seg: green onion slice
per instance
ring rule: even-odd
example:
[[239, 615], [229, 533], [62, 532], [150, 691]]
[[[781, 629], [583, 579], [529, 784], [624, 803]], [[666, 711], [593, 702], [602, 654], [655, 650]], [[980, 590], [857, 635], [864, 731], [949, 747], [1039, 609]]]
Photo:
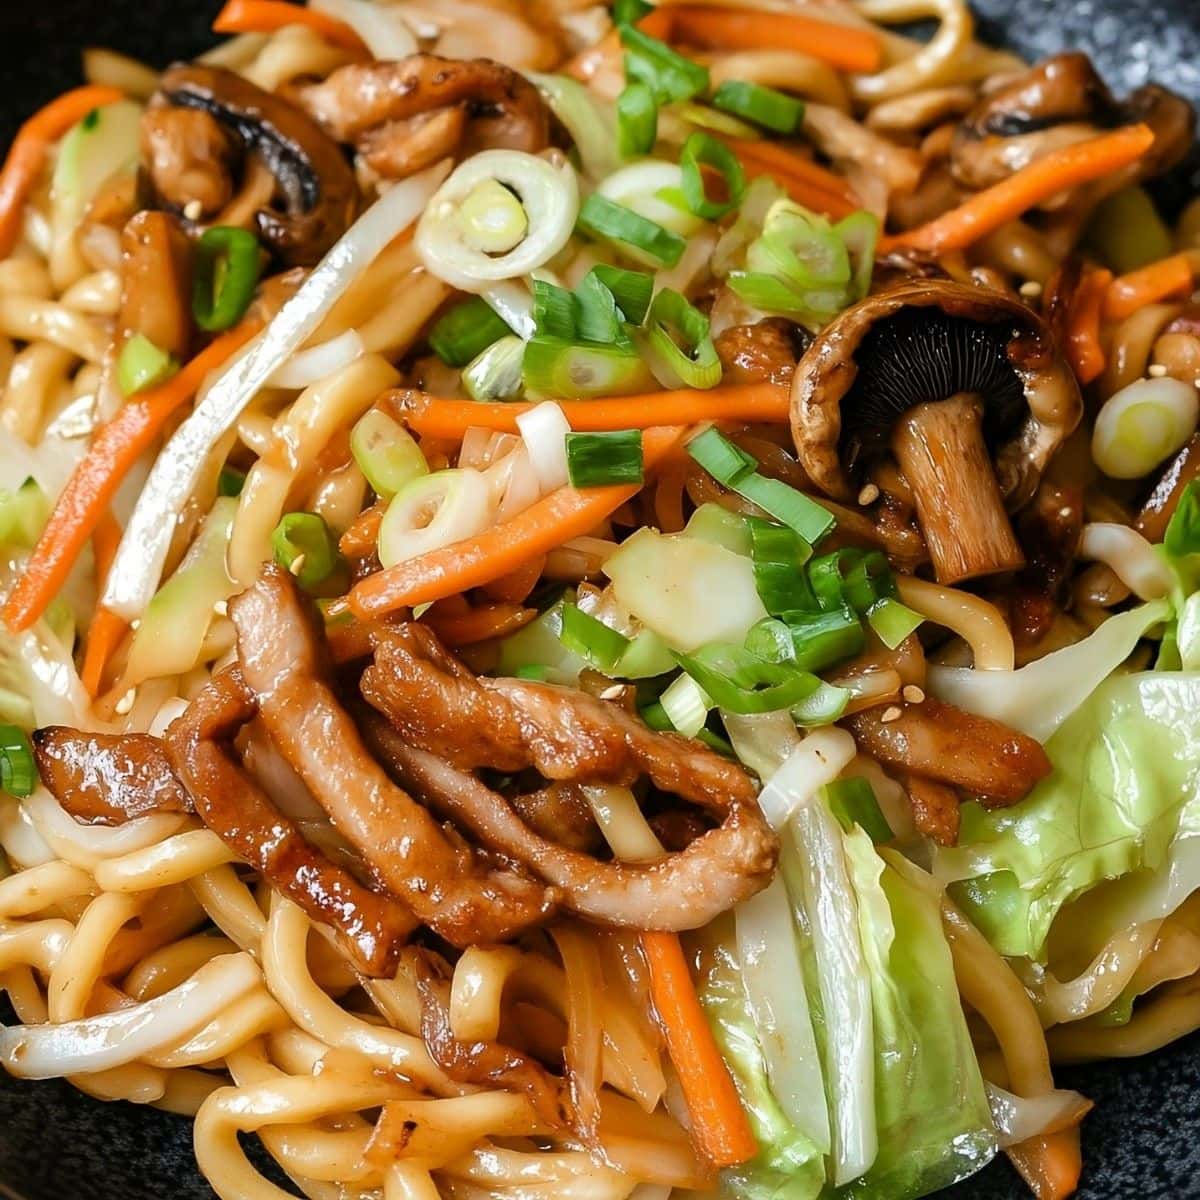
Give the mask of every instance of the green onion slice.
[[617, 244], [627, 246], [648, 256], [661, 266], [672, 267], [677, 264], [686, 246], [685, 239], [622, 205], [616, 203], [594, 192], [581, 206], [578, 218], [578, 226], [589, 234]]
[[428, 334], [429, 346], [441, 360], [451, 367], [464, 368], [495, 342], [513, 332], [498, 314], [480, 297], [475, 296], [447, 310], [435, 323]]
[[612, 11], [612, 20], [616, 25], [629, 24], [635, 24], [652, 11], [654, 6], [644, 0], [614, 0]]
[[785, 612], [814, 610], [817, 606], [803, 566], [812, 557], [812, 546], [788, 526], [774, 524], [756, 517], [745, 517], [745, 522], [751, 536], [751, 555], [754, 566], [756, 588], [768, 612], [775, 615]]
[[340, 560], [333, 535], [323, 519], [317, 514], [305, 512], [293, 512], [284, 515], [272, 533], [271, 542], [275, 561], [295, 577], [302, 588], [310, 590], [318, 587], [331, 577], [340, 564]]
[[802, 102], [777, 90], [750, 82], [727, 80], [719, 85], [711, 100], [714, 107], [722, 111], [744, 119], [779, 134], [788, 135], [795, 133], [803, 119], [805, 107]]
[[526, 344], [523, 365], [525, 387], [530, 396], [572, 398], [638, 394], [649, 389], [655, 380], [640, 355], [630, 346], [585, 344], [538, 334]]
[[696, 737], [705, 726], [712, 702], [697, 682], [688, 674], [682, 672], [661, 694], [658, 701], [675, 730], [689, 737]]
[[868, 611], [867, 619], [872, 629], [888, 649], [893, 650], [900, 646], [923, 622], [923, 617], [894, 598], [886, 597], [876, 602]]
[[639, 81], [649, 87], [659, 103], [665, 104], [689, 99], [707, 91], [710, 85], [710, 75], [707, 68], [679, 54], [661, 41], [652, 37], [633, 25], [625, 24], [620, 26], [620, 39], [626, 50], [625, 69], [627, 79]]
[[32, 548], [38, 540], [49, 516], [50, 510], [49, 500], [35, 479], [30, 475], [16, 490], [0, 489], [0, 545], [26, 550]]
[[246, 482], [246, 475], [242, 472], [227, 466], [222, 468], [219, 474], [217, 491], [220, 497], [239, 497]]
[[817, 691], [822, 682], [818, 677], [791, 664], [768, 662], [740, 646], [716, 644], [702, 648], [691, 655], [676, 654], [679, 664], [696, 682], [718, 707], [740, 715], [746, 715], [793, 708]]
[[38, 774], [31, 746], [26, 735], [19, 727], [3, 724], [0, 728], [0, 789], [15, 797], [22, 798], [30, 796], [38, 782]]
[[831, 724], [842, 717], [849, 702], [851, 694], [848, 689], [830, 684], [822, 680], [817, 688], [806, 698], [791, 708], [791, 715], [796, 724], [808, 727], [817, 727]]
[[648, 363], [659, 383], [666, 388], [680, 388], [708, 389], [717, 385], [722, 377], [722, 367], [710, 331], [710, 320], [673, 289], [663, 289], [654, 297], [649, 310], [645, 332], [645, 341]]
[[578, 315], [576, 298], [570, 291], [545, 281], [534, 279], [533, 284], [533, 313], [536, 329], [539, 334], [570, 340], [577, 336]]
[[568, 433], [565, 438], [569, 480], [572, 486], [578, 488], [624, 484], [641, 484], [643, 480], [642, 435], [640, 430], [587, 433]]
[[209, 332], [218, 332], [230, 328], [240, 320], [250, 305], [261, 271], [264, 259], [258, 240], [248, 231], [233, 226], [217, 226], [207, 230], [197, 242], [192, 304], [194, 318], [200, 328]]
[[[598, 264], [589, 272], [589, 276], [595, 276], [609, 291], [627, 322], [639, 327], [643, 322], [649, 309], [653, 293], [654, 278], [650, 274], [602, 264]], [[586, 276], [580, 285], [580, 291], [588, 280]]]
[[403, 426], [381, 410], [372, 407], [353, 427], [350, 437], [350, 449], [355, 462], [376, 494], [388, 500], [415, 478], [428, 474], [429, 470], [425, 457], [417, 443]]
[[559, 637], [563, 645], [586, 660], [592, 667], [606, 674], [611, 674], [631, 644], [630, 639], [582, 610], [576, 604], [566, 603], [562, 609], [562, 623]]
[[627, 84], [618, 97], [617, 104], [618, 132], [618, 146], [622, 158], [633, 158], [649, 155], [657, 141], [658, 109], [654, 93], [646, 84], [635, 81]]
[[178, 371], [179, 365], [177, 361], [143, 334], [137, 333], [128, 338], [121, 350], [117, 364], [117, 379], [119, 388], [123, 395], [128, 397], [163, 383]]
[[824, 798], [831, 812], [848, 833], [856, 826], [861, 827], [876, 844], [892, 840], [894, 833], [883, 814], [870, 782], [862, 777], [835, 780], [823, 789]]
[[578, 336], [584, 341], [602, 344], [628, 344], [630, 339], [623, 326], [622, 314], [612, 292], [595, 272], [589, 272], [577, 286], [575, 294]]
[[[730, 149], [711, 135], [698, 131], [688, 138], [681, 155], [682, 181], [683, 196], [690, 212], [707, 220], [719, 220], [739, 205], [745, 192], [746, 181], [742, 166]], [[720, 178], [724, 198], [710, 199], [704, 167], [712, 168]]]

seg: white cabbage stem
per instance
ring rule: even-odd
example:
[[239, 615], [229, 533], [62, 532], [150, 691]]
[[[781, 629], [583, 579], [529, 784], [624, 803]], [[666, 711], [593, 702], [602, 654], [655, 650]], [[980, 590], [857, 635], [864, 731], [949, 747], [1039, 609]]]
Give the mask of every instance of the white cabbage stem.
[[1105, 563], [1130, 590], [1142, 600], [1154, 600], [1166, 596], [1172, 588], [1172, 578], [1170, 570], [1146, 538], [1130, 527], [1110, 522], [1093, 522], [1083, 528], [1080, 546], [1080, 557]]

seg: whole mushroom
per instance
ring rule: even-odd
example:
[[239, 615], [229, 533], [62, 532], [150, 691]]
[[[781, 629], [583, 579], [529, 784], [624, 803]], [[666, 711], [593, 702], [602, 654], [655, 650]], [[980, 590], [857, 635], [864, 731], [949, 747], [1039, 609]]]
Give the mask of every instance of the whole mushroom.
[[1041, 318], [1006, 295], [944, 280], [922, 279], [906, 282], [869, 297], [845, 311], [819, 334], [796, 368], [792, 389], [791, 426], [799, 460], [816, 487], [837, 501], [870, 503], [871, 491], [864, 491], [874, 467], [891, 457], [913, 493], [917, 516], [938, 580], [947, 584], [1020, 568], [1025, 561], [1008, 516], [1031, 497], [1052, 454], [1077, 425], [1083, 413], [1078, 385]]

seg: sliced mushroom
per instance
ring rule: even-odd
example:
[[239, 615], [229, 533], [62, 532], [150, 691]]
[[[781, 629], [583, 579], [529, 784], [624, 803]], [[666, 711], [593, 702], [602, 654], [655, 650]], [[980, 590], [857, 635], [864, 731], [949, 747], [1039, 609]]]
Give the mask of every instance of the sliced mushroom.
[[[1191, 143], [1194, 118], [1190, 104], [1159, 85], [1144, 85], [1119, 104], [1084, 53], [1067, 53], [1049, 58], [982, 99], [959, 125], [951, 150], [951, 167], [956, 178], [970, 188], [988, 187], [1053, 150], [1095, 136], [1098, 131], [1141, 121], [1149, 125], [1156, 135], [1154, 147], [1129, 170], [1120, 173], [1116, 187], [1159, 175], [1183, 157]], [[1060, 206], [1068, 200], [1064, 195], [1051, 202]], [[1110, 179], [1105, 181], [1105, 190], [1113, 190]]]
[[873, 466], [893, 456], [912, 491], [918, 517], [939, 581], [954, 582], [1018, 568], [1025, 562], [1007, 515], [1030, 499], [1052, 454], [1081, 419], [1082, 403], [1078, 386], [1043, 322], [1023, 304], [1000, 294], [941, 279], [906, 282], [870, 297], [844, 312], [818, 336], [798, 365], [792, 389], [792, 431], [800, 462], [816, 486], [835, 500], [854, 501]]
[[510, 67], [485, 59], [459, 61], [419, 53], [397, 62], [352, 63], [332, 73], [326, 80], [297, 89], [298, 99], [308, 113], [339, 141], [352, 142], [369, 167], [388, 178], [401, 178], [459, 150], [469, 153], [489, 147], [537, 153], [549, 144], [550, 116], [536, 88]]
[[139, 333], [176, 358], [185, 358], [192, 332], [190, 250], [187, 237], [178, 221], [168, 213], [144, 210], [130, 220], [121, 234], [122, 264], [122, 294], [117, 326], [122, 339]]
[[[353, 173], [340, 148], [305, 112], [281, 97], [263, 90], [233, 72], [212, 66], [181, 64], [168, 69], [146, 113], [144, 131], [150, 179], [160, 202], [188, 213], [192, 201], [198, 203], [201, 216], [210, 215], [229, 202], [237, 187], [233, 174], [233, 160], [240, 156], [250, 174], [264, 166], [274, 180], [273, 195], [252, 214], [258, 233], [288, 265], [312, 265], [349, 226], [355, 212], [356, 188]], [[270, 201], [281, 201], [282, 211]]]

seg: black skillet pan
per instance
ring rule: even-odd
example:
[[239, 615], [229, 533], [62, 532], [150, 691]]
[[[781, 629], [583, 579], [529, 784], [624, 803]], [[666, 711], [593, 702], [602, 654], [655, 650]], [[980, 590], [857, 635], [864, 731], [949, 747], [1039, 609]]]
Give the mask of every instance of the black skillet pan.
[[[211, 1200], [212, 1194], [194, 1167], [188, 1122], [152, 1110], [92, 1102], [62, 1082], [19, 1084], [0, 1071], [0, 1195], [23, 1200]], [[1200, 1200], [1200, 1034], [1144, 1059], [1061, 1072], [1062, 1085], [1078, 1088], [1097, 1102], [1084, 1127], [1084, 1180], [1079, 1195], [1087, 1200]], [[79, 80], [79, 49], [89, 44], [107, 44], [160, 65], [193, 54], [209, 43], [208, 25], [218, 0], [0, 0], [0, 145], [6, 145], [23, 116]], [[1200, 103], [1200, 0], [971, 0], [980, 19], [980, 35], [997, 44], [1008, 44], [1031, 60], [1067, 47], [1089, 51], [1115, 91], [1124, 92], [1154, 78]], [[1005, 1162], [1000, 1161], [942, 1196], [947, 1200], [1015, 1200], [1028, 1194]]]

